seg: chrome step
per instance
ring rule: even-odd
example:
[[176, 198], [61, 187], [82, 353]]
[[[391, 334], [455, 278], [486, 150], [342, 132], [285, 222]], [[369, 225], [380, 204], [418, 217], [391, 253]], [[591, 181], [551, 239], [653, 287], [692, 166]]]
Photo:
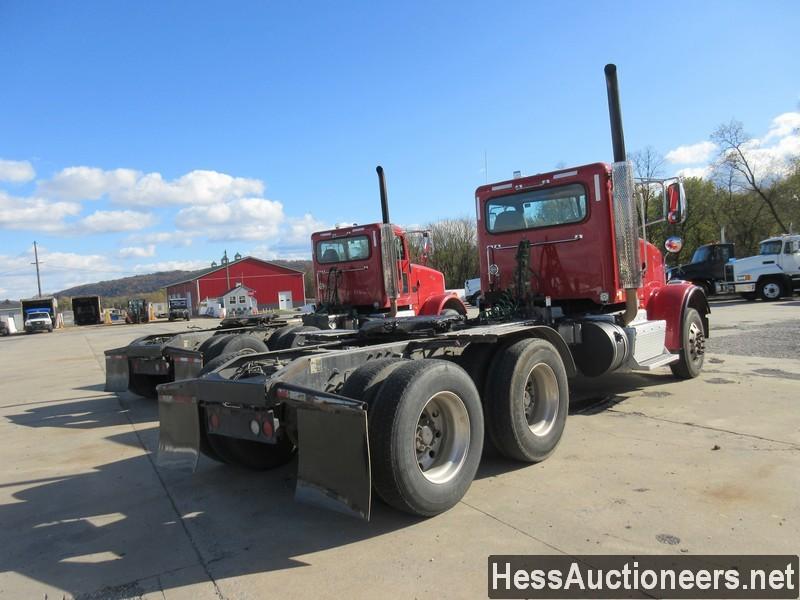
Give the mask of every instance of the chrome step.
[[657, 368], [663, 367], [675, 362], [679, 359], [679, 354], [674, 354], [667, 352], [644, 361], [641, 363], [637, 363], [634, 361], [630, 361], [633, 363], [630, 368], [635, 371], [651, 371]]

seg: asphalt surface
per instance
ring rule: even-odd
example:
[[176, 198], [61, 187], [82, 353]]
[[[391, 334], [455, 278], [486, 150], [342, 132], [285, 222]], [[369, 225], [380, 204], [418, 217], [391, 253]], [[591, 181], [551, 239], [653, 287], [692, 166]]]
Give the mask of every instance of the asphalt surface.
[[[704, 372], [696, 380], [677, 382], [667, 370], [572, 381], [574, 403], [561, 444], [551, 458], [537, 465], [523, 465], [490, 455], [484, 456], [476, 479], [463, 501], [450, 511], [430, 519], [411, 518], [374, 501], [372, 522], [367, 523], [292, 501], [296, 463], [264, 474], [235, 469], [202, 458], [194, 475], [155, 468], [159, 417], [155, 402], [127, 394], [104, 393], [104, 351], [145, 334], [181, 330], [186, 323], [78, 328], [46, 334], [0, 338], [0, 499], [0, 598], [53, 598], [485, 598], [488, 554], [797, 554], [800, 535], [800, 423], [796, 325], [800, 318], [800, 302], [789, 300], [770, 304], [714, 300], [711, 339]], [[739, 336], [752, 336], [748, 346]]]

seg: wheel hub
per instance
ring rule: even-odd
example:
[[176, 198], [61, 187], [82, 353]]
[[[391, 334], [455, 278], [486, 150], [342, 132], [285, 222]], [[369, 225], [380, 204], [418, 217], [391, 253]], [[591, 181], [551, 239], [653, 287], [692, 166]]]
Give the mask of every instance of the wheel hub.
[[688, 342], [689, 350], [692, 360], [699, 360], [704, 355], [705, 349], [705, 338], [702, 330], [696, 323], [692, 323], [689, 328], [688, 337]]
[[558, 414], [559, 400], [558, 382], [555, 373], [551, 367], [545, 363], [538, 363], [531, 370], [528, 376], [523, 393], [523, 403], [525, 416], [530, 430], [534, 435], [541, 436], [547, 435], [554, 425]]
[[420, 414], [416, 428], [414, 441], [417, 464], [424, 477], [433, 483], [444, 483], [452, 479], [459, 471], [466, 457], [470, 434], [468, 414], [462, 400], [451, 392], [440, 392], [428, 400]]

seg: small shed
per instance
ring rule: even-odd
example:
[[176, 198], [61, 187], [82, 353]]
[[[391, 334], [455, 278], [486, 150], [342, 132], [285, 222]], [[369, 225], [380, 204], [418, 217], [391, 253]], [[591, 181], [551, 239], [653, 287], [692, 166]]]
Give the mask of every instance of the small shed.
[[240, 283], [235, 286], [223, 294], [220, 300], [225, 312], [226, 316], [236, 316], [252, 314], [256, 311], [258, 304], [255, 295], [255, 291], [251, 288]]

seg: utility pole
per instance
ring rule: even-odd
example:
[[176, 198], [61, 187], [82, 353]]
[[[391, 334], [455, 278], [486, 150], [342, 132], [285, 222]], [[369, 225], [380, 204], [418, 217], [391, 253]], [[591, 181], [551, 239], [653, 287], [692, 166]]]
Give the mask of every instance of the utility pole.
[[37, 243], [35, 240], [33, 243], [34, 246], [35, 262], [30, 264], [36, 264], [36, 269], [38, 292], [38, 297], [42, 296], [40, 276], [39, 262], [38, 255]]

